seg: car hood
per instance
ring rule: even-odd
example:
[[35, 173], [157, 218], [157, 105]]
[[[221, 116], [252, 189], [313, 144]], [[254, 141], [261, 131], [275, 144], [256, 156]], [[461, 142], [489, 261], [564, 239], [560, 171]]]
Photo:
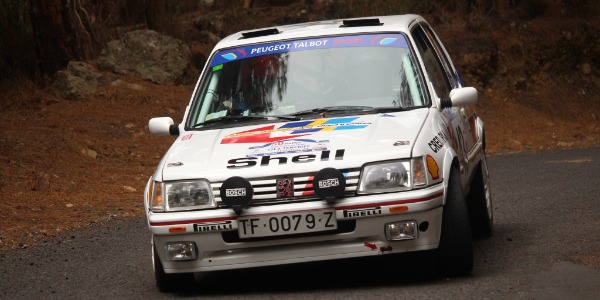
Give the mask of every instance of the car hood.
[[412, 147], [428, 114], [427, 108], [410, 111], [327, 118], [253, 125], [233, 128], [184, 132], [178, 137], [161, 162], [157, 176], [163, 180], [175, 180], [203, 178], [213, 181], [222, 181], [232, 176], [257, 177], [314, 172], [327, 167], [340, 169], [357, 168], [368, 162], [410, 157]]

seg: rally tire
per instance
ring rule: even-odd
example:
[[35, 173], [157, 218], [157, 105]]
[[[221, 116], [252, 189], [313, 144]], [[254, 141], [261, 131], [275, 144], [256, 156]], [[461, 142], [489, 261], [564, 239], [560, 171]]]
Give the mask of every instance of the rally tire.
[[489, 176], [486, 157], [483, 153], [482, 159], [477, 168], [475, 176], [471, 184], [470, 194], [467, 199], [467, 201], [471, 223], [471, 229], [474, 236], [480, 238], [492, 236], [494, 224], [493, 219], [493, 210]]
[[193, 284], [194, 280], [194, 273], [177, 273], [171, 274], [165, 273], [164, 269], [156, 250], [154, 245], [152, 249], [153, 255], [153, 264], [155, 276], [156, 285], [159, 291], [168, 293], [171, 292], [176, 292], [180, 290]]
[[436, 269], [440, 275], [445, 276], [467, 275], [473, 270], [473, 246], [471, 229], [468, 211], [457, 168], [452, 167], [449, 178], [446, 202], [443, 208], [441, 233], [439, 247], [436, 251]]

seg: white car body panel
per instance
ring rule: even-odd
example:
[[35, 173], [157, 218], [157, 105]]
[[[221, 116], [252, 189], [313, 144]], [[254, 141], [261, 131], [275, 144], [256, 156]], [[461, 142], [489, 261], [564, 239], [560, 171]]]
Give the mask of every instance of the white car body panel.
[[[310, 125], [302, 127], [279, 129], [283, 124], [301, 123], [305, 122], [292, 121], [284, 123], [265, 124], [224, 129], [188, 132], [183, 132], [173, 145], [166, 156], [165, 163], [170, 164], [181, 163], [176, 167], [163, 167], [161, 174], [156, 175], [156, 180], [177, 180], [197, 178], [209, 178], [215, 181], [221, 181], [231, 176], [231, 171], [223, 167], [229, 164], [230, 159], [247, 157], [248, 147], [267, 144], [269, 139], [280, 137], [285, 137], [289, 139], [309, 139], [317, 141], [329, 141], [329, 150], [345, 149], [344, 160], [333, 162], [337, 168], [357, 167], [353, 160], [359, 159], [365, 161], [377, 161], [402, 157], [410, 157], [410, 152], [427, 114], [427, 109], [402, 112], [401, 118], [397, 113], [391, 113], [338, 118], [333, 117], [326, 120], [349, 119], [357, 118], [349, 123], [329, 125]], [[305, 163], [293, 164], [291, 161], [281, 166], [272, 161], [268, 166], [258, 166], [237, 170], [236, 175], [241, 176], [254, 176], [260, 167], [260, 172], [276, 174], [281, 173], [282, 168], [288, 169], [293, 167], [292, 172], [299, 173], [314, 170], [314, 164], [324, 163], [317, 160], [311, 164]], [[232, 136], [244, 131], [246, 137], [257, 136], [250, 131], [266, 127], [271, 129], [256, 131], [262, 134], [268, 133], [269, 137], [261, 137], [262, 142], [249, 143], [243, 142], [232, 144], [222, 144], [228, 143]], [[293, 130], [302, 128], [322, 129], [324, 130], [308, 134], [292, 134]], [[335, 130], [334, 127], [342, 128], [346, 125], [353, 126], [364, 126], [364, 128], [344, 130]], [[407, 141], [406, 145], [398, 146], [392, 146], [396, 141]], [[271, 156], [294, 156], [284, 152]], [[355, 147], [358, 143], [362, 147]], [[332, 164], [331, 160], [325, 163]]]
[[[448, 179], [453, 163], [459, 167], [462, 187], [467, 192], [477, 166], [483, 155], [483, 124], [471, 106], [442, 108], [441, 97], [429, 85], [425, 95], [430, 102], [428, 106], [406, 111], [333, 115], [288, 121], [281, 120], [197, 130], [179, 123], [179, 135], [161, 161], [147, 185], [144, 199], [149, 228], [153, 236], [153, 243], [166, 273], [202, 272], [387, 254], [436, 249], [439, 245], [442, 214], [448, 187]], [[264, 205], [250, 205], [238, 213], [223, 204], [218, 192], [224, 181], [235, 176], [246, 178], [253, 184], [270, 182], [282, 176], [311, 180], [309, 175], [325, 168], [347, 170], [346, 196], [331, 203], [295, 191], [294, 196], [309, 197], [299, 201], [287, 201], [277, 204], [275, 198], [256, 192], [268, 192], [270, 188], [257, 185], [253, 201], [271, 201]], [[216, 45], [210, 57], [219, 51], [248, 45], [317, 37], [385, 32], [404, 33], [412, 51], [416, 52], [411, 30], [417, 23], [426, 24], [423, 18], [414, 15], [378, 17], [382, 26], [340, 28], [341, 20], [328, 21], [277, 27], [280, 34], [244, 39], [240, 33], [229, 36]], [[309, 234], [247, 240], [234, 237], [241, 226], [238, 218], [286, 213], [313, 211], [324, 209], [334, 209], [339, 231], [328, 234]], [[425, 158], [439, 169], [426, 172], [428, 186], [393, 192], [366, 194], [356, 193], [363, 166], [377, 162], [412, 159]], [[152, 183], [173, 182], [198, 179], [209, 181], [219, 207], [208, 209], [170, 212], [152, 211]], [[384, 230], [385, 223], [412, 220], [424, 225], [415, 239], [398, 241], [387, 240]], [[196, 245], [197, 259], [183, 261], [168, 260], [165, 249], [166, 242], [192, 241]], [[150, 129], [158, 134], [166, 134], [172, 121], [161, 119], [154, 121]], [[210, 72], [208, 62], [193, 93], [200, 93], [202, 79]], [[192, 114], [193, 96], [185, 112], [184, 121]], [[419, 68], [425, 68], [422, 57], [417, 57]], [[420, 74], [428, 83], [427, 73]]]

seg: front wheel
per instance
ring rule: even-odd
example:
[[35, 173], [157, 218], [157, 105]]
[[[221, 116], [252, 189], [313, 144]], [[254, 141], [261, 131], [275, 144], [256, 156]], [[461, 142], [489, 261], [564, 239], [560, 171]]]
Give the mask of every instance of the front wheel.
[[493, 211], [489, 175], [485, 153], [484, 153], [476, 172], [475, 176], [471, 185], [471, 190], [467, 200], [471, 222], [471, 226], [474, 236], [479, 237], [488, 237], [492, 235], [493, 229]]
[[436, 251], [436, 264], [438, 272], [443, 276], [464, 275], [469, 274], [473, 268], [473, 249], [472, 236], [469, 217], [465, 199], [458, 172], [456, 167], [452, 167], [450, 173], [445, 205], [443, 206], [441, 234], [439, 247]]
[[171, 274], [165, 273], [164, 269], [156, 250], [155, 246], [153, 244], [152, 248], [153, 256], [153, 264], [156, 283], [157, 288], [162, 292], [174, 292], [179, 290], [186, 286], [193, 284], [194, 280], [194, 273], [177, 273]]

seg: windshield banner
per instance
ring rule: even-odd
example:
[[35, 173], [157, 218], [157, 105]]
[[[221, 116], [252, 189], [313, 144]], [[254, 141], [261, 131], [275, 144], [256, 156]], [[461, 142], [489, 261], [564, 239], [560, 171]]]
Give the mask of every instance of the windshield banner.
[[330, 37], [314, 39], [290, 41], [283, 41], [274, 43], [253, 45], [232, 49], [228, 49], [217, 52], [210, 64], [210, 67], [237, 60], [258, 56], [296, 51], [333, 48], [350, 47], [387, 47], [408, 48], [408, 44], [404, 36], [400, 34], [378, 34], [376, 35], [359, 35]]

